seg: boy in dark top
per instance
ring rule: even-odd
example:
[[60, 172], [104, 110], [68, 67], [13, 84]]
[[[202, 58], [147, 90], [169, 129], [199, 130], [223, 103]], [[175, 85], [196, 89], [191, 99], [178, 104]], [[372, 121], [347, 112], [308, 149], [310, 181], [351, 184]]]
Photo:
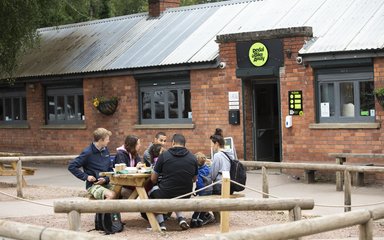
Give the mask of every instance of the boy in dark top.
[[[172, 139], [172, 147], [159, 156], [154, 168], [151, 179], [154, 184], [159, 183], [150, 192], [150, 197], [158, 199], [167, 199], [177, 197], [191, 192], [193, 187], [193, 182], [197, 181], [198, 167], [196, 157], [185, 148], [185, 137], [180, 134], [175, 134]], [[177, 218], [179, 222], [179, 225], [184, 231], [190, 227], [180, 212], [176, 212]], [[156, 216], [162, 230], [166, 230], [164, 223], [164, 218], [162, 214]], [[157, 181], [160, 174], [162, 177], [160, 182]], [[187, 196], [183, 198], [188, 198], [191, 196]]]
[[106, 129], [102, 128], [98, 128], [93, 132], [93, 136], [94, 140], [89, 146], [85, 148], [79, 156], [69, 163], [68, 170], [75, 176], [81, 180], [86, 181], [86, 188], [88, 192], [96, 199], [112, 199], [116, 198], [116, 193], [112, 190], [113, 186], [109, 184], [109, 177], [100, 177], [98, 173], [103, 172], [113, 171], [112, 164], [110, 160], [110, 155], [107, 146], [110, 140], [109, 139], [112, 133]]

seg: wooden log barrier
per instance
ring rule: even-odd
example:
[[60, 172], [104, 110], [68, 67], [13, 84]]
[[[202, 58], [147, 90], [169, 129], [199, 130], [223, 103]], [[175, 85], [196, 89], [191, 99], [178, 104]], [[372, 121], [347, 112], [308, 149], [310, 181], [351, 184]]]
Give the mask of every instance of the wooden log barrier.
[[[292, 222], [261, 227], [247, 230], [235, 231], [229, 233], [213, 235], [204, 237], [205, 240], [211, 240], [215, 239], [226, 240], [252, 240], [261, 239], [265, 240], [286, 239], [298, 238], [301, 237], [338, 229], [366, 223], [371, 220], [371, 213], [367, 210], [359, 210], [345, 213], [330, 215], [322, 217], [301, 220]], [[372, 240], [372, 238], [360, 238], [360, 240]], [[366, 237], [370, 235], [365, 232]]]
[[28, 224], [11, 221], [5, 220], [0, 220], [0, 236], [11, 239], [24, 240], [66, 240], [70, 239], [83, 240], [91, 240], [98, 239], [102, 240], [111, 238], [99, 234], [95, 235], [88, 233], [78, 232], [62, 229], [50, 228]]
[[197, 211], [201, 212], [206, 211], [252, 211], [257, 210], [261, 211], [284, 210], [290, 210], [297, 206], [298, 206], [303, 210], [309, 210], [314, 208], [314, 200], [306, 198], [301, 199], [297, 198], [263, 199], [240, 198], [236, 199], [211, 199], [208, 201], [205, 199], [192, 198], [194, 199], [158, 199], [136, 200], [127, 200], [123, 199], [113, 200], [92, 200], [92, 204], [89, 200], [62, 200], [54, 202], [54, 213], [68, 213], [74, 210], [80, 213], [88, 213], [119, 212], [156, 212]]
[[[230, 183], [231, 185], [230, 179], [230, 175], [229, 171], [223, 171], [222, 174], [221, 197], [225, 199], [226, 198], [228, 199], [230, 195]], [[221, 211], [220, 214], [220, 232], [222, 233], [229, 232], [229, 212], [227, 211]]]
[[262, 197], [265, 198], [269, 198], [269, 184], [267, 170], [263, 165], [262, 170], [262, 190], [263, 192]]

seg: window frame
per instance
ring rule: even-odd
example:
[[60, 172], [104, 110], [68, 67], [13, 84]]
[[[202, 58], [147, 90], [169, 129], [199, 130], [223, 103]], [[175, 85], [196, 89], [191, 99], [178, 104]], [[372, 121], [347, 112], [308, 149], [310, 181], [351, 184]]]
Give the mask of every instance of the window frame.
[[[25, 88], [19, 87], [14, 88], [16, 89], [1, 89], [0, 92], [0, 103], [2, 106], [4, 115], [2, 120], [1, 118], [0, 120], [0, 125], [15, 125], [26, 124], [28, 120], [27, 107], [26, 95], [26, 91]], [[5, 114], [6, 106], [5, 99], [11, 99], [11, 110], [12, 120], [6, 120], [5, 118]], [[14, 120], [13, 117], [15, 113], [14, 99], [19, 99], [19, 108], [20, 114], [19, 112], [20, 118], [22, 120]]]
[[[138, 105], [139, 112], [138, 116], [140, 124], [188, 124], [192, 123], [192, 118], [183, 118], [183, 112], [181, 102], [183, 102], [181, 92], [187, 90], [191, 91], [190, 85], [189, 74], [174, 75], [156, 75], [141, 77], [135, 77], [139, 81], [138, 94], [138, 100], [139, 107]], [[165, 91], [164, 98], [164, 119], [159, 119], [155, 118], [156, 116], [155, 110], [156, 108], [154, 98], [154, 91]], [[169, 108], [168, 95], [169, 91], [177, 90], [178, 112], [178, 118], [169, 118], [169, 111], [165, 111]], [[151, 100], [150, 106], [151, 112], [151, 119], [143, 119], [143, 103], [142, 94], [145, 92], [150, 92]], [[191, 107], [191, 113], [192, 111], [192, 105]]]
[[[68, 119], [69, 114], [68, 107], [68, 97], [74, 97], [74, 102], [75, 106], [74, 113], [75, 116], [79, 114], [80, 109], [79, 96], [83, 96], [83, 105], [82, 109], [85, 111], [84, 106], [84, 96], [82, 87], [74, 86], [46, 86], [45, 97], [45, 119], [47, 125], [56, 125], [61, 124], [65, 125], [78, 124], [84, 124], [84, 119], [85, 113], [84, 111], [81, 116], [81, 120], [77, 119]], [[57, 120], [58, 113], [57, 106], [57, 98], [64, 96], [64, 120]], [[49, 120], [49, 100], [50, 96], [54, 98], [55, 107], [54, 108], [55, 116], [55, 120]]]
[[[316, 70], [315, 75], [316, 82], [315, 86], [316, 100], [316, 114], [318, 123], [368, 123], [375, 122], [375, 116], [360, 116], [361, 105], [360, 100], [360, 82], [374, 82], [373, 70], [372, 67], [356, 67], [354, 68], [344, 68], [322, 69]], [[321, 90], [320, 85], [324, 83], [333, 83], [334, 87], [335, 116], [325, 117], [321, 117]], [[341, 83], [353, 83], [354, 114], [354, 117], [341, 116], [340, 88]], [[376, 114], [376, 108], [375, 111]]]

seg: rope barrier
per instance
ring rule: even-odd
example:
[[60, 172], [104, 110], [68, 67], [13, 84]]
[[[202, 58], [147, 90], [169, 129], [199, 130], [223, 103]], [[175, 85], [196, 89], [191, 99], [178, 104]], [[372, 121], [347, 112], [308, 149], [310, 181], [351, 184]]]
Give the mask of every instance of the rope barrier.
[[0, 194], [2, 194], [10, 197], [15, 199], [27, 202], [34, 204], [48, 207], [52, 207], [53, 209], [53, 205], [46, 204], [33, 201], [22, 198], [15, 196], [13, 196], [4, 192], [0, 191]]
[[199, 189], [183, 195], [177, 197], [171, 198], [174, 199], [179, 199], [184, 197], [189, 196], [193, 194], [195, 194], [206, 189], [211, 187], [222, 182], [222, 180], [218, 180], [220, 181], [214, 182], [204, 187]]

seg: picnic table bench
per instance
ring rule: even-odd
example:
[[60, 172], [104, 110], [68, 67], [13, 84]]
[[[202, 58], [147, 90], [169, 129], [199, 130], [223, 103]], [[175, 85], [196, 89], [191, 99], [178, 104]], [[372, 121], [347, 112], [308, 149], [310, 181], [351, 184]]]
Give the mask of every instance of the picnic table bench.
[[[0, 176], [17, 176], [17, 162], [12, 162], [9, 164], [5, 164], [2, 162], [0, 162]], [[26, 167], [22, 167], [21, 171], [22, 179], [22, 185], [23, 187], [27, 186], [27, 184], [24, 177], [26, 175], [34, 175], [34, 174], [37, 169], [38, 168]]]
[[[371, 159], [384, 158], [384, 154], [372, 153], [329, 153], [328, 155], [335, 158], [335, 160], [336, 164], [340, 165], [344, 165], [344, 163], [347, 163], [347, 158], [360, 158]], [[364, 178], [365, 172], [363, 171], [356, 171], [356, 173], [352, 180], [352, 184], [358, 186], [363, 186], [364, 184]], [[382, 165], [378, 165], [371, 162], [357, 163], [353, 162], [355, 163], [349, 163], [346, 165], [352, 165], [378, 167], [382, 167]], [[342, 173], [338, 172], [336, 178], [340, 178], [340, 183], [342, 178]]]

